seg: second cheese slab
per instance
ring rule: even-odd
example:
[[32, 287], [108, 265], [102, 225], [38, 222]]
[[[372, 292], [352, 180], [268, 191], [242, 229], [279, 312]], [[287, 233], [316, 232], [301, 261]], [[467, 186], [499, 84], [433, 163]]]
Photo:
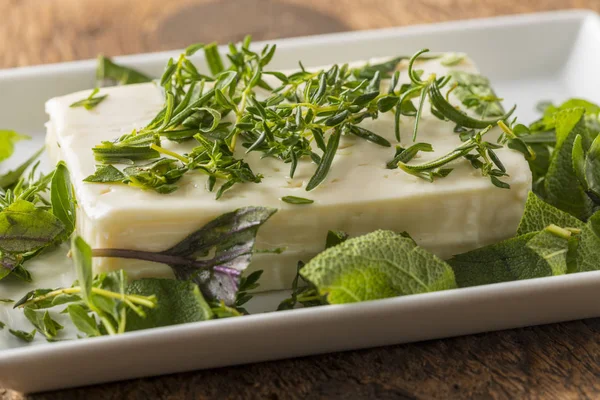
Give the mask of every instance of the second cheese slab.
[[[239, 144], [234, 155], [248, 163], [254, 173], [263, 175], [262, 182], [237, 184], [216, 201], [214, 193], [207, 191], [207, 176], [193, 171], [184, 176], [173, 193], [163, 194], [117, 183], [105, 184], [83, 182], [96, 168], [92, 147], [103, 141], [110, 141], [145, 126], [164, 106], [164, 94], [155, 82], [102, 89], [100, 94], [109, 96], [92, 110], [69, 107], [72, 103], [88, 96], [89, 90], [50, 100], [46, 105], [49, 116], [47, 143], [55, 160], [63, 159], [71, 172], [78, 204], [77, 231], [94, 248], [119, 248], [152, 251], [167, 249], [221, 214], [244, 206], [261, 206], [277, 208], [278, 212], [260, 229], [256, 245], [259, 250], [284, 249], [281, 254], [261, 253], [254, 256], [250, 270], [264, 270], [260, 290], [276, 290], [290, 287], [299, 260], [307, 261], [323, 249], [328, 230], [342, 230], [354, 237], [379, 229], [409, 232], [418, 244], [444, 258], [507, 238], [514, 234], [523, 211], [526, 196], [531, 186], [531, 175], [523, 154], [504, 148], [495, 151], [510, 175], [502, 179], [512, 187], [508, 190], [496, 187], [463, 157], [453, 161], [451, 174], [432, 183], [398, 169], [388, 169], [385, 164], [394, 157], [394, 148], [380, 146], [353, 135], [343, 135], [329, 172], [321, 185], [309, 193], [305, 189], [317, 166], [309, 157], [300, 159], [293, 179], [289, 175], [290, 166], [275, 158], [262, 158], [259, 152], [246, 153]], [[420, 123], [418, 141], [432, 144], [434, 152], [419, 153], [410, 163], [423, 163], [452, 151], [463, 143], [452, 122], [441, 120], [434, 116], [426, 105]], [[172, 276], [169, 266], [147, 262], [107, 258], [94, 260], [96, 272], [124, 268], [131, 277]], [[469, 58], [453, 64], [438, 58], [418, 63], [424, 77], [434, 73], [441, 77], [452, 70], [478, 73]], [[394, 111], [361, 122], [360, 126], [376, 133], [395, 145]], [[410, 147], [414, 118], [402, 116], [402, 146]], [[161, 147], [179, 153], [189, 152], [194, 145], [163, 140]], [[306, 205], [289, 204], [281, 200], [285, 195], [312, 199], [314, 203]], [[407, 83], [406, 62], [399, 62], [400, 83]], [[493, 130], [486, 139], [494, 143], [499, 132]], [[457, 104], [461, 104], [451, 92], [450, 99]], [[390, 85], [386, 79], [381, 86]]]

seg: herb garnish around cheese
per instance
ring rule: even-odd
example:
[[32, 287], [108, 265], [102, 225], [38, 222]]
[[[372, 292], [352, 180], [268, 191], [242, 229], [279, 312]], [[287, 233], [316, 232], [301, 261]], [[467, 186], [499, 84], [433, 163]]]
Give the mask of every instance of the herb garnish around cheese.
[[[93, 249], [78, 236], [72, 239], [72, 252], [77, 271], [78, 281], [73, 287], [56, 289], [37, 289], [26, 294], [15, 306], [23, 308], [26, 316], [34, 326], [50, 340], [55, 340], [62, 326], [52, 319], [48, 312], [34, 312], [67, 304], [66, 311], [76, 327], [87, 336], [111, 335], [133, 330], [248, 314], [243, 306], [252, 296], [247, 292], [256, 288], [262, 271], [257, 271], [241, 279], [241, 274], [250, 261], [258, 228], [276, 211], [258, 207], [249, 207], [220, 216], [167, 251], [156, 253], [118, 249]], [[166, 263], [171, 266], [179, 280], [165, 279], [140, 279], [128, 284], [123, 270], [92, 276], [92, 256], [140, 259]], [[207, 257], [214, 248], [214, 256]]]
[[[111, 257], [146, 260], [166, 264], [170, 266], [178, 279], [183, 280], [190, 280], [198, 284], [204, 296], [209, 300], [223, 301], [228, 306], [234, 305], [239, 288], [242, 273], [249, 264], [252, 257], [257, 231], [277, 210], [261, 207], [246, 207], [222, 215], [211, 221], [197, 231], [192, 233], [176, 245], [164, 251], [158, 252], [152, 252], [124, 249], [94, 249], [92, 253], [94, 257]], [[214, 255], [207, 257], [214, 250]]]
[[[75, 213], [69, 174], [64, 164], [59, 163], [55, 171], [48, 175], [35, 176], [36, 168], [31, 171], [27, 179], [21, 178], [13, 188], [6, 191], [0, 198], [0, 279], [4, 278], [10, 274], [28, 281], [32, 279], [22, 265], [47, 248], [68, 239], [74, 229], [74, 223]], [[50, 189], [50, 202], [43, 196]]]
[[[463, 287], [566, 274], [600, 269], [600, 212], [596, 213], [585, 223], [541, 200], [534, 194], [530, 192], [518, 232], [516, 237], [456, 256], [445, 262], [417, 246], [413, 240], [405, 235], [386, 231], [378, 231], [346, 241], [319, 254], [306, 265], [299, 267], [299, 274], [326, 299], [329, 304], [355, 302], [458, 287]], [[291, 298], [286, 300], [280, 305], [280, 309], [292, 309], [301, 290], [295, 289]]]
[[96, 87], [87, 98], [75, 102], [70, 105], [71, 108], [82, 107], [89, 111], [93, 109], [104, 100], [108, 97], [108, 95], [96, 96], [100, 90]]
[[[583, 220], [587, 219], [600, 208], [600, 203], [597, 194], [600, 180], [598, 176], [598, 147], [600, 132], [600, 107], [587, 101], [579, 99], [570, 99], [558, 107], [550, 105], [545, 105], [543, 117], [528, 127], [518, 124], [508, 128], [515, 137], [535, 152], [535, 157], [527, 157], [534, 180], [533, 191], [547, 202]], [[516, 143], [509, 143], [510, 148]]]

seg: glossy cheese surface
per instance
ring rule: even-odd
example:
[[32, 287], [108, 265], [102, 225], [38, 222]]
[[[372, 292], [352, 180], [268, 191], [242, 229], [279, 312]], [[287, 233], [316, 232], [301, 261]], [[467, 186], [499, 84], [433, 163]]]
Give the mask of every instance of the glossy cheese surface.
[[[278, 212], [259, 230], [257, 249], [286, 248], [282, 254], [257, 254], [249, 268], [264, 270], [260, 289], [273, 290], [289, 287], [295, 275], [297, 260], [306, 261], [323, 249], [327, 230], [343, 230], [354, 236], [380, 229], [409, 232], [418, 243], [443, 258], [509, 237], [515, 233], [531, 183], [531, 175], [522, 154], [503, 148], [497, 153], [511, 175], [503, 179], [511, 185], [510, 190], [496, 188], [463, 158], [451, 164], [454, 170], [448, 177], [430, 183], [397, 169], [387, 169], [385, 163], [393, 158], [394, 148], [386, 148], [355, 137], [343, 136], [326, 181], [309, 193], [304, 188], [317, 167], [308, 159], [300, 161], [294, 178], [289, 178], [289, 165], [272, 158], [260, 159], [261, 154], [255, 151], [246, 155], [241, 147], [236, 155], [248, 162], [254, 172], [264, 175], [262, 183], [237, 184], [218, 201], [214, 194], [206, 190], [206, 175], [188, 172], [179, 183], [179, 190], [167, 195], [118, 184], [99, 184], [82, 182], [96, 170], [91, 148], [102, 141], [111, 140], [146, 125], [163, 106], [164, 99], [159, 88], [153, 83], [101, 89], [100, 94], [108, 94], [108, 98], [91, 111], [81, 108], [69, 108], [70, 104], [89, 95], [89, 90], [49, 100], [46, 107], [49, 115], [47, 145], [53, 158], [64, 160], [71, 172], [78, 203], [78, 233], [95, 248], [113, 247], [157, 251], [170, 247], [217, 216], [237, 208], [252, 205], [278, 208]], [[420, 163], [446, 153], [462, 144], [452, 123], [441, 121], [431, 115], [427, 105], [420, 124], [418, 141], [432, 143], [435, 152], [421, 154], [412, 162]], [[94, 264], [97, 271], [125, 268], [131, 277], [171, 275], [170, 267], [151, 263], [114, 259], [97, 259]], [[374, 120], [365, 120], [360, 124], [395, 143], [393, 113], [389, 112]], [[402, 146], [411, 145], [413, 118], [402, 117]], [[419, 64], [425, 72], [442, 75], [448, 71], [437, 59]], [[279, 200], [285, 196], [298, 196], [315, 200], [312, 205], [292, 205]], [[163, 147], [180, 152], [189, 151], [191, 146], [163, 140]], [[454, 68], [476, 73], [476, 67], [467, 59]], [[401, 82], [407, 82], [406, 65], [401, 72]], [[498, 132], [490, 132], [488, 140], [492, 141]]]

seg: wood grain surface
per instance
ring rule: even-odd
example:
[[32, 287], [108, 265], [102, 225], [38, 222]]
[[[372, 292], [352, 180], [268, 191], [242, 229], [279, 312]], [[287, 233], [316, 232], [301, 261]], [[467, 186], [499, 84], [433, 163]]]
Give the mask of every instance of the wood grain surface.
[[[28, 396], [0, 388], [0, 400], [43, 399], [124, 399], [253, 398], [260, 399], [317, 398], [380, 399], [447, 398], [516, 398], [551, 399], [600, 398], [600, 319], [594, 319], [404, 345], [164, 376]], [[234, 0], [0, 0], [0, 68], [92, 58], [99, 52], [116, 55], [181, 48], [192, 42], [239, 40], [249, 32], [258, 40], [350, 30], [375, 28], [566, 8], [586, 8], [600, 11], [600, 0]]]

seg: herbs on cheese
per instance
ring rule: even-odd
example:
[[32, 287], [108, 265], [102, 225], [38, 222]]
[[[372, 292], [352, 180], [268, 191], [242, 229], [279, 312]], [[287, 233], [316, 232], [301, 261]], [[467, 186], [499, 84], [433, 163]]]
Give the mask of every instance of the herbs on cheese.
[[[326, 179], [337, 151], [341, 136], [352, 135], [384, 147], [392, 147], [391, 143], [379, 134], [359, 125], [366, 119], [376, 119], [382, 113], [395, 113], [396, 138], [400, 143], [400, 117], [414, 117], [412, 140], [416, 140], [421, 114], [428, 99], [434, 117], [456, 124], [455, 130], [467, 143], [432, 164], [414, 166], [403, 163], [399, 165], [404, 171], [430, 181], [447, 176], [452, 170], [451, 161], [464, 157], [497, 187], [509, 188], [501, 179], [507, 172], [493, 150], [504, 146], [505, 142], [491, 144], [481, 137], [500, 121], [507, 120], [514, 108], [505, 114], [487, 79], [478, 75], [455, 71], [446, 76], [423, 76], [423, 71], [415, 68], [420, 60], [440, 57], [425, 55], [427, 50], [420, 51], [412, 57], [399, 57], [377, 64], [358, 67], [336, 64], [325, 70], [309, 71], [300, 62], [299, 71], [289, 74], [266, 69], [277, 48], [267, 45], [260, 52], [250, 51], [250, 36], [239, 47], [230, 43], [228, 58], [230, 65], [227, 69], [215, 44], [190, 46], [177, 60], [171, 58], [159, 83], [165, 94], [165, 106], [146, 127], [138, 129], [111, 142], [103, 142], [92, 149], [96, 159], [100, 164], [95, 174], [87, 178], [87, 182], [120, 182], [161, 193], [170, 193], [177, 189], [177, 181], [190, 170], [208, 175], [207, 190], [216, 192], [217, 199], [237, 183], [260, 183], [261, 179], [242, 158], [235, 158], [234, 151], [240, 142], [247, 152], [255, 151], [289, 164], [289, 176], [293, 178], [299, 161], [310, 158], [316, 165], [314, 174], [304, 187], [308, 191], [315, 189]], [[160, 142], [165, 139], [179, 142], [188, 141], [197, 145], [189, 154], [177, 154], [163, 148]], [[200, 73], [188, 57], [203, 49], [211, 76]], [[446, 85], [452, 85], [449, 91], [455, 93], [464, 107], [478, 117], [473, 117], [451, 105], [441, 91]], [[105, 168], [106, 164], [129, 164], [152, 160], [149, 164], [126, 168], [121, 175]], [[400, 85], [398, 65], [407, 60], [410, 83]], [[130, 172], [132, 168], [144, 168], [143, 177], [139, 179]], [[116, 65], [103, 60], [99, 71]], [[264, 79], [268, 76], [280, 84], [274, 88]], [[456, 57], [445, 64], [454, 66], [463, 60]], [[154, 162], [163, 164], [157, 172]], [[168, 168], [165, 158], [172, 161]], [[120, 77], [122, 83], [132, 83]]]

